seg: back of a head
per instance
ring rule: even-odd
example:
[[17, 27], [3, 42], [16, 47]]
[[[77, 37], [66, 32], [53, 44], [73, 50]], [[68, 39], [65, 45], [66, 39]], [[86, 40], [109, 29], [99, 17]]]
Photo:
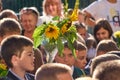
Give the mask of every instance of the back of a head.
[[[97, 53], [98, 53], [98, 51], [101, 51], [105, 53], [111, 51], [118, 51], [119, 49], [117, 45], [114, 41], [110, 39], [105, 39], [107, 40], [103, 40], [99, 42], [96, 49]], [[98, 55], [98, 54], [97, 54], [97, 55]]]
[[0, 12], [0, 20], [4, 18], [12, 18], [18, 20], [18, 18], [16, 14], [13, 10], [7, 9], [6, 9]]
[[77, 41], [82, 42], [84, 44], [85, 44], [85, 40], [83, 38], [80, 34], [76, 33], [77, 37]]
[[80, 77], [74, 80], [94, 80], [90, 77], [86, 76], [84, 77]]
[[0, 23], [0, 36], [3, 37], [8, 34], [8, 35], [13, 34], [21, 34], [22, 29], [20, 23], [14, 19], [9, 18], [5, 18], [1, 20]]
[[120, 60], [112, 60], [114, 61], [109, 61], [101, 63], [99, 66], [97, 66], [92, 76], [93, 79], [100, 80], [120, 80], [120, 75], [119, 77], [120, 71]]
[[120, 60], [120, 57], [114, 54], [105, 54], [98, 56], [93, 59], [91, 65], [91, 73], [90, 71], [91, 75], [92, 75], [97, 66], [99, 66], [100, 63], [108, 61], [116, 60]]
[[35, 80], [59, 80], [57, 76], [61, 74], [67, 73], [68, 75], [69, 73], [72, 79], [71, 72], [71, 68], [68, 66], [64, 64], [56, 63], [48, 63], [43, 65], [37, 70], [37, 71], [35, 75]]
[[120, 51], [111, 51], [106, 53], [107, 54], [115, 54], [119, 56], [120, 56]]
[[79, 51], [86, 50], [87, 52], [87, 48], [86, 45], [79, 41], [75, 41], [74, 44], [75, 49]]
[[90, 49], [91, 47], [96, 48], [97, 44], [94, 38], [93, 37], [89, 37], [88, 39], [87, 37], [86, 44], [87, 48]]

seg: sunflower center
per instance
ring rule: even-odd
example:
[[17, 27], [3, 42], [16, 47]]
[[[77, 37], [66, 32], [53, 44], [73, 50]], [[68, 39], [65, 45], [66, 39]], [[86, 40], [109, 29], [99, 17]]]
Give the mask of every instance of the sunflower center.
[[53, 32], [55, 30], [52, 28], [50, 28], [49, 32]]

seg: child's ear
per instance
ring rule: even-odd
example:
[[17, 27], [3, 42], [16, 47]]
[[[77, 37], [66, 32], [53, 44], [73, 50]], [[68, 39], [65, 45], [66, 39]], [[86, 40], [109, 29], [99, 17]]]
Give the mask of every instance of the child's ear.
[[19, 57], [15, 55], [13, 55], [11, 61], [13, 65], [17, 65], [17, 63], [19, 59]]

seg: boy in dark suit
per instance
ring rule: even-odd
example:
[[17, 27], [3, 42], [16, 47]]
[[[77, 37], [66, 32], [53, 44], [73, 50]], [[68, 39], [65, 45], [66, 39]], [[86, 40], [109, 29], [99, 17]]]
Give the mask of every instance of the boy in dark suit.
[[23, 36], [17, 35], [13, 35], [15, 36], [10, 36], [4, 39], [1, 43], [1, 53], [2, 57], [4, 60], [8, 68], [9, 68], [7, 76], [6, 75], [7, 80], [34, 80], [34, 76], [31, 74], [27, 73], [27, 71], [31, 71], [34, 70], [34, 61], [35, 57], [34, 59], [33, 43], [31, 40]]

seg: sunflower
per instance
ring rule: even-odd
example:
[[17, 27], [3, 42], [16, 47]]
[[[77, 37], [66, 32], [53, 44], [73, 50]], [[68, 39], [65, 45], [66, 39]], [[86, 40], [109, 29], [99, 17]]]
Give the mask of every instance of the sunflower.
[[0, 69], [5, 70], [7, 69], [7, 66], [4, 64], [0, 64]]
[[120, 31], [116, 31], [114, 34], [114, 35], [117, 39], [119, 37], [120, 39]]
[[61, 29], [62, 34], [63, 34], [68, 31], [68, 30], [70, 27], [72, 22], [70, 21], [69, 21], [63, 25]]
[[52, 25], [48, 25], [48, 27], [45, 31], [45, 34], [47, 38], [54, 39], [52, 38], [57, 39], [59, 35], [59, 28], [56, 26]]
[[73, 21], [77, 21], [78, 19], [78, 9], [74, 9], [74, 10], [71, 16], [70, 15], [70, 20]]
[[61, 29], [62, 34], [65, 34], [63, 33], [67, 32], [67, 23], [63, 25]]
[[116, 31], [114, 34], [115, 39], [116, 37], [118, 47], [120, 48], [120, 31]]
[[0, 64], [0, 77], [5, 77], [7, 74], [7, 70], [8, 72], [7, 67], [5, 64], [1, 63]]
[[77, 21], [78, 19], [78, 14], [79, 4], [79, 0], [76, 0], [76, 2], [74, 8], [74, 9], [71, 16], [70, 15], [70, 20], [73, 21]]

